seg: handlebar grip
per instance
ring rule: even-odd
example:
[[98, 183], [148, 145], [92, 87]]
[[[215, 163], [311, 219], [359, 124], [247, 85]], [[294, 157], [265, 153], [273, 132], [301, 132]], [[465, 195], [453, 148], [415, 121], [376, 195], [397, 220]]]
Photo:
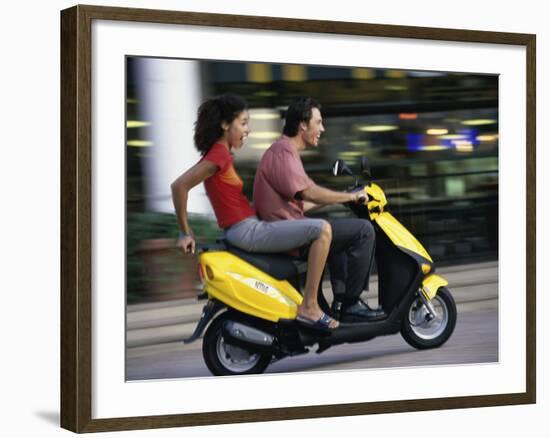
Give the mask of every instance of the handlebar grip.
[[367, 198], [366, 195], [361, 195], [358, 199], [358, 203], [364, 204]]
[[375, 207], [369, 209], [369, 213], [381, 213], [381, 210], [379, 206], [375, 206]]

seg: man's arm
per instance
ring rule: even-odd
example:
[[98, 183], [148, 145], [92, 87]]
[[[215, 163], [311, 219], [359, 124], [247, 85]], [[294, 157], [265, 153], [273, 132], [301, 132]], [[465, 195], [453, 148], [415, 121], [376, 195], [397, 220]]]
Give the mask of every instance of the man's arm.
[[307, 201], [303, 201], [303, 209], [304, 213], [314, 211], [323, 207], [324, 206], [320, 204], [316, 204], [312, 202]]
[[302, 199], [311, 203], [325, 205], [350, 202], [358, 202], [361, 196], [368, 196], [363, 191], [359, 192], [341, 192], [335, 191], [321, 187], [315, 184], [298, 193]]

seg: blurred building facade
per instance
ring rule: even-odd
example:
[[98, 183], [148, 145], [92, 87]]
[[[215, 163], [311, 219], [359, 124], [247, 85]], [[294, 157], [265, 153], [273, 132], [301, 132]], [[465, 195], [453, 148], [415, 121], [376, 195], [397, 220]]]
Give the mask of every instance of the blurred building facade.
[[[342, 158], [358, 173], [360, 157], [366, 156], [370, 159], [372, 178], [386, 190], [391, 212], [417, 236], [438, 263], [459, 263], [498, 258], [498, 76], [463, 73], [432, 72], [230, 62], [127, 59], [127, 212], [172, 212], [168, 182], [200, 159], [193, 146], [193, 123], [199, 103], [213, 95], [229, 92], [243, 96], [249, 104], [252, 130], [244, 149], [235, 154], [236, 167], [245, 184], [245, 191], [250, 199], [256, 165], [264, 150], [281, 135], [286, 106], [297, 96], [311, 96], [320, 101], [326, 130], [318, 148], [305, 151], [302, 156], [306, 171], [318, 184], [341, 191], [354, 182], [350, 177], [331, 177], [330, 168], [335, 159]], [[190, 200], [189, 209], [212, 221], [212, 214], [202, 188], [196, 188], [195, 197]], [[350, 214], [342, 205], [321, 209], [317, 216], [345, 216]]]

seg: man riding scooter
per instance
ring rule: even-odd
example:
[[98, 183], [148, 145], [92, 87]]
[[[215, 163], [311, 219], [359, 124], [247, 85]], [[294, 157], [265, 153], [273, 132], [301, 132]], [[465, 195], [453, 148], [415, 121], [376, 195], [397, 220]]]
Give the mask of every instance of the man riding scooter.
[[[347, 202], [349, 194], [330, 190], [319, 186], [309, 178], [305, 171], [299, 155], [306, 147], [317, 147], [321, 135], [324, 131], [319, 103], [311, 98], [299, 98], [290, 105], [287, 111], [282, 138], [276, 141], [264, 154], [257, 169], [254, 184], [254, 206], [262, 220], [271, 221], [285, 219], [301, 220], [305, 218], [304, 213], [326, 205]], [[328, 262], [334, 298], [332, 309], [341, 321], [348, 322], [383, 319], [387, 315], [381, 310], [371, 309], [360, 297], [368, 282], [375, 245], [375, 233], [372, 225], [368, 220], [356, 218], [345, 218], [341, 219], [328, 219], [331, 225], [333, 235]]]

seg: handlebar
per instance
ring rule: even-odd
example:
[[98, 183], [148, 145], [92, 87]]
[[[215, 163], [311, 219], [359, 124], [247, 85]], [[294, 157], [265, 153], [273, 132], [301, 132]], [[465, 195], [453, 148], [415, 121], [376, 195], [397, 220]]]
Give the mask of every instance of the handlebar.
[[351, 187], [349, 187], [346, 191], [351, 193], [362, 192], [362, 193], [356, 201], [357, 204], [364, 204], [367, 199], [367, 195], [364, 192], [364, 186], [356, 184], [355, 186]]

